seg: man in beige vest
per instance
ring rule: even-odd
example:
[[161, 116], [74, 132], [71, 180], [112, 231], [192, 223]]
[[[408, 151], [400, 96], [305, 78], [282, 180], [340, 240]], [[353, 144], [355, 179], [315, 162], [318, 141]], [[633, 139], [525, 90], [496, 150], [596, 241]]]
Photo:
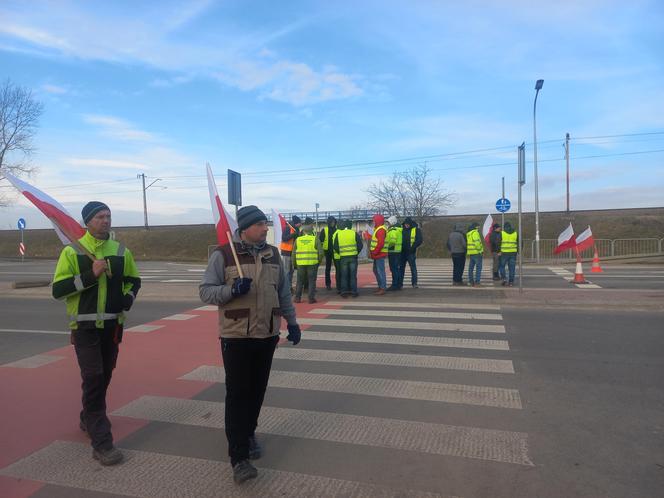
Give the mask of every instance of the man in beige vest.
[[226, 384], [225, 413], [225, 427], [234, 479], [238, 484], [257, 476], [257, 469], [248, 461], [260, 458], [262, 450], [256, 439], [255, 432], [269, 376], [273, 354], [278, 341], [281, 318], [285, 318], [288, 325], [288, 340], [297, 345], [301, 337], [300, 327], [297, 323], [288, 278], [284, 271], [278, 249], [266, 243], [268, 229], [266, 215], [255, 206], [244, 206], [238, 212], [238, 229], [233, 236], [233, 243], [243, 274], [241, 278], [230, 245], [221, 246], [213, 252], [198, 290], [203, 302], [219, 306], [219, 329]]

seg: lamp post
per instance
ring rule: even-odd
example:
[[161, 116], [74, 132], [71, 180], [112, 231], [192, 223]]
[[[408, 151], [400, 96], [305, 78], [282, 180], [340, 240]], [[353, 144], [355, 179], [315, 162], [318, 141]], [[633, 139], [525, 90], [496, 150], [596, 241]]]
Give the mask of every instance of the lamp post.
[[535, 88], [536, 92], [533, 109], [533, 121], [534, 141], [533, 145], [534, 157], [534, 179], [535, 201], [535, 235], [536, 257], [536, 262], [540, 263], [540, 241], [539, 218], [538, 178], [537, 153], [536, 117], [536, 106], [538, 93], [542, 89], [544, 81], [542, 78], [536, 81]]

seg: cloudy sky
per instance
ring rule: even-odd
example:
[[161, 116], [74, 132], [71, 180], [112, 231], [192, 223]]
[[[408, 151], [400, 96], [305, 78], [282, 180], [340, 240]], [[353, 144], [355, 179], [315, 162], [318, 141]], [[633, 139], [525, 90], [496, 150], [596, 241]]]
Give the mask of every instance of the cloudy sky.
[[[32, 161], [39, 171], [29, 181], [59, 200], [77, 216], [86, 200], [101, 199], [112, 207], [116, 226], [142, 224], [142, 191], [138, 173], [160, 180], [147, 191], [151, 224], [212, 222], [205, 176], [205, 161], [211, 164], [224, 200], [227, 168], [243, 173], [243, 202], [283, 211], [312, 210], [317, 201], [323, 210], [345, 209], [366, 202], [366, 187], [392, 174], [425, 162], [459, 200], [449, 213], [494, 213], [503, 175], [509, 199], [516, 201], [516, 147], [525, 140], [528, 171], [523, 207], [533, 209], [533, 105], [535, 80], [546, 80], [537, 102], [540, 210], [565, 209], [564, 136], [571, 133], [572, 209], [664, 206], [664, 3], [659, 0], [530, 2], [526, 1], [289, 1], [207, 0], [187, 1], [0, 1], [0, 78], [32, 89], [44, 106]], [[26, 218], [29, 227], [45, 226], [40, 214], [19, 200], [16, 206], [0, 209], [0, 229], [15, 228], [18, 215]], [[9, 191], [6, 181], [0, 179], [0, 190]]]

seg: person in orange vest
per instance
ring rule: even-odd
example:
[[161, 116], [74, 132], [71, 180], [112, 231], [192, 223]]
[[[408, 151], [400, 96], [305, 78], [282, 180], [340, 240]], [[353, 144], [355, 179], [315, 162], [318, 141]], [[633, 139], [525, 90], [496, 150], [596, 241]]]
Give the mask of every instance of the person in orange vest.
[[282, 240], [280, 246], [282, 260], [287, 280], [292, 289], [292, 281], [294, 269], [292, 258], [292, 253], [295, 240], [300, 234], [300, 228], [302, 224], [301, 219], [296, 215], [292, 215], [291, 223], [287, 223], [286, 229], [282, 233]]
[[370, 246], [370, 257], [373, 261], [373, 272], [377, 281], [378, 289], [374, 294], [381, 295], [385, 294], [387, 286], [386, 280], [385, 261], [388, 255], [388, 248], [386, 244], [386, 239], [387, 229], [385, 225], [384, 215], [376, 214], [373, 218], [374, 229], [371, 237]]

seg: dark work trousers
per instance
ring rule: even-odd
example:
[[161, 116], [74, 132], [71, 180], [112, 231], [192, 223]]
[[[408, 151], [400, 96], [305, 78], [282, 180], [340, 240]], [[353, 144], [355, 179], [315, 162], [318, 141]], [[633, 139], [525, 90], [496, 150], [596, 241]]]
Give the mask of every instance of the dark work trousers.
[[388, 254], [388, 258], [389, 266], [392, 277], [391, 289], [401, 289], [403, 285], [402, 253], [392, 253], [392, 252]]
[[401, 266], [401, 283], [403, 286], [405, 274], [406, 263], [409, 265], [411, 273], [411, 282], [412, 286], [417, 285], [418, 281], [416, 262], [416, 252], [409, 252], [407, 253], [402, 253]]
[[278, 335], [263, 339], [221, 338], [222, 357], [225, 371], [226, 394], [225, 401], [225, 431], [228, 442], [229, 454], [232, 465], [249, 458], [249, 437], [254, 435], [268, 382], [274, 350], [279, 339]]
[[461, 283], [463, 280], [463, 273], [465, 268], [466, 254], [464, 253], [452, 253], [453, 269], [453, 282]]
[[326, 288], [331, 288], [331, 269], [334, 264], [335, 271], [335, 285], [337, 290], [340, 290], [340, 279], [339, 270], [340, 272], [338, 261], [333, 258], [333, 253], [329, 253], [325, 252], [325, 282]]
[[357, 283], [357, 267], [358, 263], [357, 256], [343, 256], [339, 261], [341, 288], [341, 295], [349, 295], [358, 296]]
[[299, 299], [302, 295], [303, 290], [306, 286], [308, 289], [308, 299], [311, 300], [315, 298], [316, 290], [316, 285], [318, 265], [305, 265], [297, 267], [297, 280], [295, 297]]
[[102, 329], [80, 329], [73, 331], [73, 341], [82, 379], [82, 409], [80, 417], [91, 439], [93, 448], [99, 450], [111, 449], [113, 445], [113, 438], [111, 432], [111, 423], [106, 414], [106, 395], [116, 363], [118, 354], [118, 346], [114, 341], [115, 322]]

